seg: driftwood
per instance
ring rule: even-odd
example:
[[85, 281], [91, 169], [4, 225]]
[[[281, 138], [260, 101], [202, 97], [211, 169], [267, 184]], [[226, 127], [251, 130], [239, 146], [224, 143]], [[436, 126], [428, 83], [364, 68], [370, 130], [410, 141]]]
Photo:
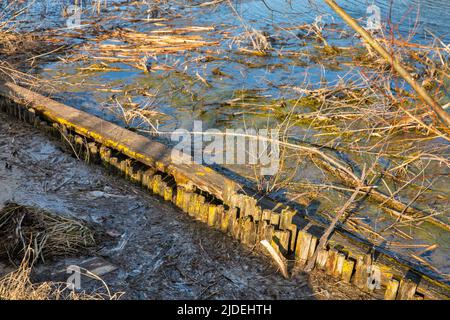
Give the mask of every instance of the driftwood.
[[286, 279], [289, 278], [289, 277], [286, 265], [285, 263], [277, 252], [267, 240], [265, 240], [260, 241], [260, 242], [263, 247], [267, 249], [267, 250], [275, 261], [279, 267], [282, 274]]

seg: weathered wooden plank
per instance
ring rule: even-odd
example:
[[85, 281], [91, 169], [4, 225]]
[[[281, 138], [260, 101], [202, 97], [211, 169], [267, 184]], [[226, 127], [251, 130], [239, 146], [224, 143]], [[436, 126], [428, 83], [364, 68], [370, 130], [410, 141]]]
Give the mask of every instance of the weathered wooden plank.
[[91, 138], [105, 146], [110, 147], [132, 158], [150, 166], [154, 167], [157, 160], [164, 168], [165, 172], [172, 174], [179, 185], [193, 183], [200, 189], [213, 195], [221, 200], [228, 200], [231, 195], [226, 193], [236, 193], [240, 188], [239, 184], [207, 167], [193, 163], [191, 156], [172, 153], [172, 149], [159, 142], [153, 141], [145, 137], [82, 111], [68, 106], [9, 82], [0, 83], [0, 94], [11, 98], [20, 103], [26, 101], [27, 106], [33, 108], [47, 118], [64, 125], [69, 129], [84, 136]]

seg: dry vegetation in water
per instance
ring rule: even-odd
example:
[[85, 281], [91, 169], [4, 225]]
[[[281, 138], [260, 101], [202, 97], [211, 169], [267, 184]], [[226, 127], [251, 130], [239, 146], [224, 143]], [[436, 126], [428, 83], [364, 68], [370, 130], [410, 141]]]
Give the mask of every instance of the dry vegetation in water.
[[62, 39], [52, 37], [42, 32], [41, 33], [18, 30], [14, 20], [27, 12], [27, 7], [19, 1], [13, 0], [6, 4], [2, 4], [2, 11], [0, 14], [0, 80], [4, 79], [34, 88], [36, 90], [43, 89], [48, 82], [34, 75], [39, 63], [55, 59], [55, 54], [69, 48]]
[[[353, 69], [350, 77], [341, 79], [335, 84], [310, 90], [306, 84], [289, 87], [302, 95], [299, 99], [291, 101], [284, 112], [276, 111], [276, 116], [283, 120], [285, 139], [316, 147], [309, 151], [305, 148], [299, 152], [297, 147], [292, 144], [281, 143], [282, 150], [298, 163], [289, 168], [279, 177], [275, 177], [271, 190], [287, 189], [288, 199], [297, 199], [302, 196], [329, 201], [327, 194], [331, 190], [352, 195], [352, 204], [336, 210], [336, 215], [328, 214], [330, 221], [341, 215], [340, 224], [351, 230], [365, 235], [376, 244], [382, 244], [389, 248], [424, 248], [420, 255], [438, 248], [436, 244], [414, 244], [388, 240], [389, 236], [396, 234], [401, 240], [415, 240], [410, 234], [412, 230], [421, 230], [425, 220], [447, 231], [450, 229], [448, 218], [448, 190], [444, 187], [450, 167], [449, 156], [449, 129], [439, 120], [431, 109], [406, 90], [388, 65], [372, 57], [366, 60], [362, 70]], [[434, 44], [421, 51], [413, 44], [404, 42], [391, 49], [406, 58], [402, 61], [435, 99], [443, 102], [443, 109], [447, 108], [445, 93], [449, 75], [448, 57], [450, 52], [448, 47], [437, 38]], [[394, 217], [394, 222], [377, 229], [365, 223], [358, 210], [367, 199], [372, 200], [381, 210]], [[305, 180], [298, 182], [298, 174], [312, 167], [304, 163], [315, 164], [318, 174], [323, 174], [323, 182]], [[414, 260], [435, 271], [440, 272], [424, 259], [415, 254], [410, 254]], [[298, 134], [289, 134], [298, 126], [306, 129], [302, 139], [298, 139]], [[361, 177], [362, 168], [367, 168], [366, 178]], [[311, 112], [305, 112], [304, 106], [309, 106]], [[403, 226], [410, 232], [401, 231]], [[315, 148], [319, 148], [323, 153], [319, 153]]]
[[[348, 73], [334, 82], [283, 84], [272, 84], [286, 92], [294, 93], [298, 97], [273, 101], [243, 97], [220, 103], [224, 107], [232, 107], [240, 109], [233, 116], [257, 115], [276, 118], [282, 136], [280, 140], [282, 170], [269, 180], [255, 175], [252, 180], [258, 182], [260, 191], [272, 194], [284, 192], [287, 198], [307, 204], [313, 199], [334, 202], [327, 198], [330, 190], [337, 191], [346, 197], [357, 193], [354, 203], [348, 207], [340, 222], [348, 228], [366, 235], [377, 243], [395, 244], [385, 239], [389, 234], [402, 232], [397, 227], [420, 228], [425, 220], [445, 230], [449, 230], [448, 213], [443, 198], [449, 192], [434, 184], [442, 184], [442, 180], [450, 166], [448, 158], [448, 128], [442, 124], [428, 106], [421, 102], [411, 90], [402, 83], [387, 61], [380, 59], [376, 53], [365, 45], [354, 47], [333, 47], [328, 39], [334, 31], [343, 34], [348, 32], [318, 22], [282, 30], [291, 34], [300, 29], [306, 40], [315, 42], [312, 47], [300, 52], [282, 49], [273, 49], [270, 41], [271, 37], [256, 29], [242, 19], [229, 1], [223, 1], [207, 5], [227, 4], [242, 24], [243, 34], [238, 37], [231, 37], [224, 33], [222, 41], [231, 43], [230, 50], [246, 53], [250, 56], [261, 56], [276, 53], [281, 60], [309, 59], [323, 70], [347, 67]], [[433, 97], [447, 107], [443, 91], [448, 82], [449, 69], [448, 64], [449, 48], [437, 37], [430, 45], [419, 45], [406, 40], [396, 40], [394, 35], [386, 35], [382, 32], [374, 35], [389, 51], [401, 57], [401, 61], [416, 80], [424, 86]], [[378, 208], [394, 218], [395, 222], [381, 230], [376, 230], [355, 215], [361, 203], [370, 200]], [[154, 112], [147, 114], [135, 108], [126, 108], [124, 104], [114, 103], [120, 114], [128, 125], [136, 120], [150, 128], [151, 134], [168, 135], [159, 131]], [[219, 55], [226, 54], [218, 48], [216, 52], [209, 51], [202, 61], [206, 64], [224, 58]], [[317, 179], [303, 178], [301, 172], [308, 172], [312, 167], [317, 173]], [[212, 72], [216, 77], [233, 78], [215, 67]], [[211, 82], [197, 73], [197, 79], [208, 88], [212, 86]], [[169, 51], [172, 46], [162, 41], [162, 47], [156, 46], [157, 50], [164, 52], [164, 45]], [[151, 33], [139, 37], [155, 41]], [[368, 169], [364, 180], [360, 175], [363, 167]], [[165, 66], [165, 70], [180, 70], [176, 67]], [[333, 214], [324, 213], [332, 220]], [[155, 71], [162, 65], [156, 63]], [[133, 61], [139, 61], [140, 57], [136, 56]], [[189, 62], [185, 62], [183, 67], [187, 68]], [[187, 71], [183, 76], [188, 77]]]
[[[108, 44], [93, 45], [87, 48], [93, 56], [94, 60], [114, 62], [134, 63], [139, 62], [134, 66], [145, 71], [150, 71], [151, 67], [147, 63], [147, 56], [159, 54], [166, 54], [177, 53], [196, 49], [200, 47], [217, 44], [218, 43], [204, 40], [201, 35], [189, 34], [215, 30], [211, 27], [201, 27], [191, 26], [193, 27], [171, 28], [167, 28], [151, 31], [150, 34], [127, 29], [117, 30], [99, 37], [97, 41], [108, 39]], [[116, 41], [117, 44], [111, 43]], [[145, 51], [146, 55], [142, 56]]]

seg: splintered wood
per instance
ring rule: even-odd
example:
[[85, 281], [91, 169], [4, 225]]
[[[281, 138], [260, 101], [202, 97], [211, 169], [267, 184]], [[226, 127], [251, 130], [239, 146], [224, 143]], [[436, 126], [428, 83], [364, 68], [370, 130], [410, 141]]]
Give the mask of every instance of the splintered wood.
[[101, 43], [92, 45], [86, 49], [94, 54], [94, 58], [98, 60], [121, 61], [136, 61], [149, 54], [171, 54], [195, 50], [201, 47], [208, 46], [216, 46], [219, 42], [209, 41], [205, 40], [201, 35], [190, 33], [213, 31], [214, 27], [206, 27], [192, 26], [173, 29], [167, 28], [155, 30], [145, 33], [127, 29], [116, 30], [106, 35], [100, 36], [97, 40]]

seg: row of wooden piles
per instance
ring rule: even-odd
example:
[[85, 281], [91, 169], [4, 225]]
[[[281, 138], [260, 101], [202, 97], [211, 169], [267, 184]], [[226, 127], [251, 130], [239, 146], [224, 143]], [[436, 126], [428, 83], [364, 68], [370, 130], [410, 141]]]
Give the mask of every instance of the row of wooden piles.
[[129, 180], [172, 203], [194, 219], [202, 222], [233, 237], [245, 245], [254, 248], [261, 247], [260, 240], [267, 240], [282, 257], [285, 263], [292, 266], [292, 274], [301, 272], [310, 259], [315, 258], [315, 268], [323, 271], [328, 275], [354, 285], [366, 292], [373, 292], [374, 288], [368, 280], [373, 270], [381, 270], [381, 284], [385, 299], [423, 299], [424, 296], [416, 292], [417, 282], [405, 277], [401, 278], [393, 275], [389, 267], [377, 265], [373, 262], [371, 254], [356, 254], [330, 242], [326, 248], [318, 248], [318, 238], [307, 230], [300, 230], [292, 221], [296, 212], [288, 207], [275, 211], [261, 208], [255, 198], [242, 194], [233, 194], [226, 204], [205, 193], [194, 186], [177, 185], [174, 178], [156, 163], [155, 167], [151, 168], [111, 149], [78, 135], [74, 134], [58, 123], [50, 124], [39, 117], [32, 108], [27, 108], [0, 98], [0, 111], [5, 111], [23, 121], [30, 123], [59, 138], [68, 145], [78, 158], [95, 163], [101, 163], [114, 173], [121, 174]]

